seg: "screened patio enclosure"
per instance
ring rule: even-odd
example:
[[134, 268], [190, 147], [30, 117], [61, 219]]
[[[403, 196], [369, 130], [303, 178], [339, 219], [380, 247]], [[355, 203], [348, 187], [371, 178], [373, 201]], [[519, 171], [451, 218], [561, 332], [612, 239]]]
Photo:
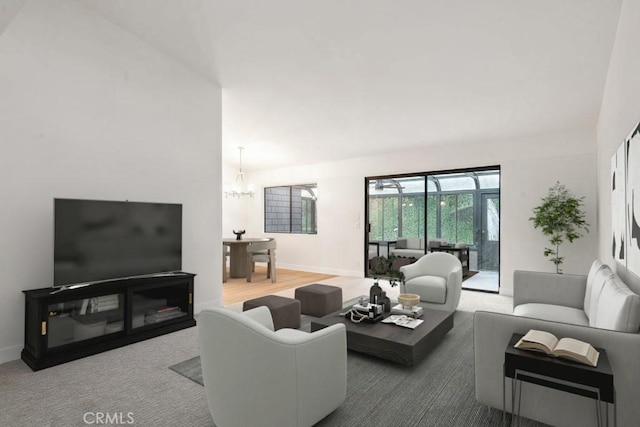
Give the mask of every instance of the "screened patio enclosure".
[[468, 249], [468, 267], [472, 277], [478, 274], [479, 278], [464, 280], [463, 287], [474, 288], [473, 282], [479, 282], [480, 277], [492, 283], [481, 284], [479, 289], [498, 292], [500, 221], [500, 170], [498, 166], [442, 172], [397, 175], [365, 178], [367, 231], [365, 235], [366, 258], [365, 275], [369, 277], [369, 261], [377, 255], [386, 256], [394, 252], [397, 239], [409, 239], [414, 246], [410, 256], [418, 257], [428, 251], [430, 241], [436, 240], [454, 245], [464, 243]]

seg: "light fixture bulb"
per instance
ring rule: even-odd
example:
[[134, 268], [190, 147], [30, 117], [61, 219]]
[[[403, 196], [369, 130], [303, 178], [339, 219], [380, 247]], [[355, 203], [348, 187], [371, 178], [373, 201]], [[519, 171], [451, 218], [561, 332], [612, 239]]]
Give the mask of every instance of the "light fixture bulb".
[[236, 176], [235, 183], [231, 191], [225, 191], [225, 197], [235, 197], [239, 198], [244, 197], [249, 197], [253, 198], [255, 191], [253, 191], [253, 187], [250, 185], [245, 189], [244, 173], [242, 169], [242, 152], [244, 149], [244, 147], [238, 147], [239, 151], [239, 170]]

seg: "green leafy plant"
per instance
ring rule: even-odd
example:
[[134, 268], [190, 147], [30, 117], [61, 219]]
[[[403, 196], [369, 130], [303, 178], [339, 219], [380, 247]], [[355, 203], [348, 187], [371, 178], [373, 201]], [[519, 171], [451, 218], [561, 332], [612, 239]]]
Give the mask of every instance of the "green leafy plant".
[[555, 248], [545, 248], [544, 253], [545, 258], [551, 256], [550, 260], [556, 267], [556, 272], [561, 275], [562, 271], [560, 267], [564, 260], [559, 254], [560, 245], [566, 240], [570, 243], [582, 236], [581, 231], [589, 232], [589, 225], [585, 220], [585, 214], [583, 208], [584, 197], [577, 198], [562, 184], [556, 182], [549, 190], [547, 196], [542, 199], [542, 204], [533, 209], [534, 216], [528, 219], [533, 222], [535, 228], [540, 228], [543, 234], [550, 237], [550, 243]]
[[376, 257], [371, 260], [370, 271], [374, 278], [376, 285], [380, 279], [384, 279], [388, 280], [391, 287], [395, 287], [400, 283], [404, 281], [405, 277], [404, 273], [399, 270], [394, 268], [394, 262], [396, 256], [392, 255], [387, 258], [383, 256]]

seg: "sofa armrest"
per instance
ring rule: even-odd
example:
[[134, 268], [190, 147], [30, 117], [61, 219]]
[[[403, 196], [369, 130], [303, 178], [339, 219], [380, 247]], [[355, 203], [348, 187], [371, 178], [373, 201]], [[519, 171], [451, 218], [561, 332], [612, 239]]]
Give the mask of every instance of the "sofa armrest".
[[297, 396], [299, 420], [299, 425], [309, 425], [314, 424], [343, 403], [346, 397], [347, 383], [347, 362], [346, 329], [343, 324], [336, 324], [311, 333], [290, 329], [280, 329], [273, 334], [278, 338], [290, 343], [295, 350], [295, 361], [297, 373]]
[[[559, 337], [570, 337], [590, 343], [595, 347], [606, 349], [613, 373], [616, 391], [617, 421], [618, 425], [636, 425], [640, 415], [640, 405], [637, 405], [637, 390], [640, 390], [640, 334], [620, 332], [498, 313], [479, 311], [474, 314], [475, 385], [476, 399], [479, 403], [502, 410], [503, 371], [504, 355], [505, 349], [513, 333], [525, 334], [530, 328], [547, 331]], [[549, 424], [559, 426], [594, 425], [595, 411], [593, 400], [532, 384], [526, 384], [522, 390], [521, 415]], [[511, 410], [511, 385], [507, 381], [505, 389], [507, 410]]]
[[445, 305], [447, 310], [451, 311], [455, 311], [458, 307], [461, 296], [462, 286], [462, 268], [460, 265], [450, 272], [447, 278], [447, 292], [446, 301]]
[[272, 331], [274, 330], [274, 326], [273, 321], [270, 310], [265, 306], [260, 306], [249, 310], [241, 312], [243, 315], [250, 318], [261, 325]]
[[584, 300], [586, 288], [586, 282], [587, 276], [561, 274], [515, 270], [513, 276], [513, 303], [514, 307], [526, 303], [536, 303], [560, 305], [580, 309], [584, 309]]
[[403, 293], [404, 291], [404, 283], [418, 276], [422, 275], [422, 269], [418, 263], [406, 264], [408, 265], [401, 266], [399, 270], [405, 275], [404, 280], [402, 284], [403, 286]]

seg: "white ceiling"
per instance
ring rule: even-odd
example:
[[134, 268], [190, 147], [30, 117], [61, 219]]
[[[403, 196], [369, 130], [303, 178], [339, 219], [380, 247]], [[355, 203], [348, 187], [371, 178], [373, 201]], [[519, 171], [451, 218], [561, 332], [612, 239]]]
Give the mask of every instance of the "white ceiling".
[[595, 127], [622, 0], [351, 0], [76, 0], [87, 7], [133, 33], [223, 87], [223, 160], [237, 164], [238, 146], [246, 147], [243, 156], [245, 170], [335, 160], [412, 148], [427, 144], [484, 141]]

